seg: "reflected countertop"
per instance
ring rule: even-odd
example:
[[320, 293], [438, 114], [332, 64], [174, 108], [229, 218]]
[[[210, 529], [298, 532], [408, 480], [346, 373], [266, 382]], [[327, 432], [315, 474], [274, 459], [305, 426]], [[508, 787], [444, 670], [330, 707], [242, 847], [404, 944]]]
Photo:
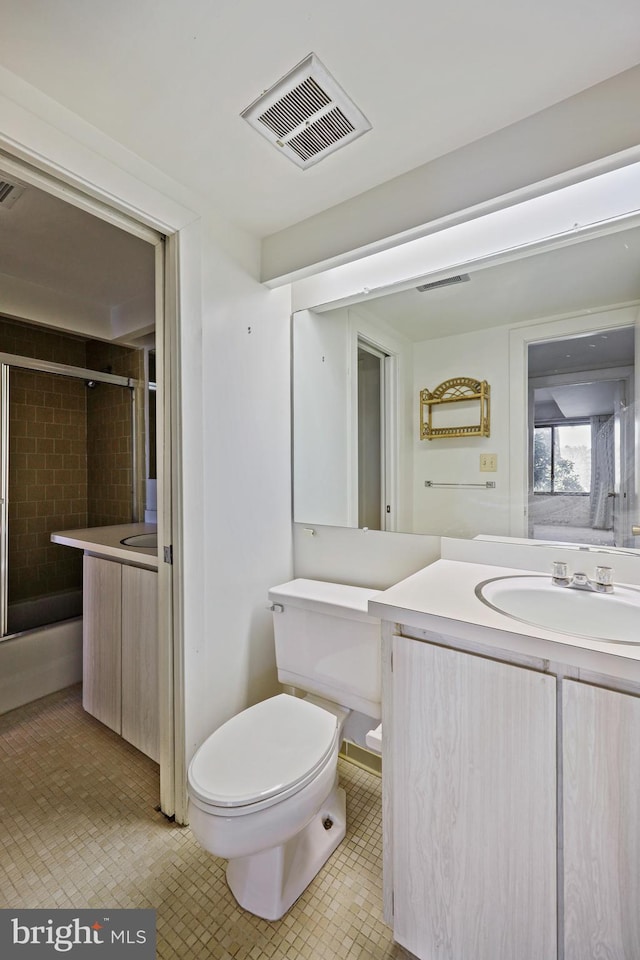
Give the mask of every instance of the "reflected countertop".
[[159, 564], [157, 548], [129, 546], [120, 543], [122, 539], [140, 534], [157, 532], [157, 525], [141, 522], [59, 531], [52, 532], [50, 538], [52, 542], [80, 549], [90, 554], [110, 559], [157, 568]]

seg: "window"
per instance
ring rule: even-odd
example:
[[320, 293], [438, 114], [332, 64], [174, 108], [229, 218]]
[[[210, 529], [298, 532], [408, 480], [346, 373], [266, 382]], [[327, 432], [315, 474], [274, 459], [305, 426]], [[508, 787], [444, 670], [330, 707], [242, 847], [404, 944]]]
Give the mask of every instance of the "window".
[[591, 486], [591, 427], [588, 421], [573, 421], [560, 424], [546, 424], [536, 425], [534, 429], [534, 493], [559, 494], [589, 494]]

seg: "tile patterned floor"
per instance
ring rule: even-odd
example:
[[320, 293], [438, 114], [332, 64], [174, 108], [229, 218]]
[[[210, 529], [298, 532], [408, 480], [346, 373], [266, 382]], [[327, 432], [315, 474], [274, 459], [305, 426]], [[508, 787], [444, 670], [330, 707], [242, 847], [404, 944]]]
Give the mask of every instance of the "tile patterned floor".
[[263, 960], [358, 960], [397, 960], [410, 956], [392, 942], [390, 929], [382, 922], [381, 885], [380, 779], [341, 759], [340, 779], [347, 792], [348, 836], [295, 905], [281, 921], [269, 923], [240, 910], [228, 889], [224, 877], [225, 862], [202, 852], [189, 829], [174, 825], [155, 810], [159, 785], [156, 765], [81, 709], [80, 688], [75, 686], [0, 717], [0, 808], [3, 812], [0, 834], [0, 906], [5, 907], [109, 907], [114, 908], [151, 907], [157, 910], [159, 960]]

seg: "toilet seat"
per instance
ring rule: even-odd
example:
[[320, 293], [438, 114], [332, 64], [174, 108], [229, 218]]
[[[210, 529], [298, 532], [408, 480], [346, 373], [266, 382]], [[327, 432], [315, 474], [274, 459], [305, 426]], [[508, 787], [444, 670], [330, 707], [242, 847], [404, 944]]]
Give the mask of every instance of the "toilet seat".
[[204, 742], [193, 757], [189, 770], [189, 790], [192, 801], [212, 814], [226, 817], [247, 814], [279, 802], [303, 789], [333, 758], [338, 749], [339, 724], [336, 716], [313, 703], [285, 694], [280, 694], [245, 710], [228, 721]]

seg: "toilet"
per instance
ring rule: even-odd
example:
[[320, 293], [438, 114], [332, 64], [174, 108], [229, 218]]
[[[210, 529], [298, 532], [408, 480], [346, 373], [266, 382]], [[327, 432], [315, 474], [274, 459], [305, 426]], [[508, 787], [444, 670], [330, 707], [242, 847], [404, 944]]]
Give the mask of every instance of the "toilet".
[[381, 709], [380, 621], [367, 613], [367, 602], [380, 591], [305, 579], [298, 579], [272, 588], [268, 593], [273, 616], [278, 678], [282, 684], [295, 688], [296, 693], [280, 693], [237, 714], [208, 737], [194, 754], [188, 770], [189, 824], [200, 845], [210, 853], [228, 859], [227, 882], [237, 902], [246, 910], [266, 920], [279, 920], [295, 902], [346, 835], [346, 798], [336, 779], [338, 754], [343, 738], [365, 745], [367, 733], [380, 725]]

